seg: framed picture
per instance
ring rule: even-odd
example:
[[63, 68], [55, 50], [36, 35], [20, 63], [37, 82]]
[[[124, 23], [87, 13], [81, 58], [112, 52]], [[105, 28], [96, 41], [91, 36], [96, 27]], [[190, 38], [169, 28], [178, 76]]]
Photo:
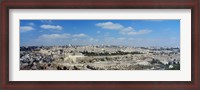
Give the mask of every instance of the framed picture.
[[1, 2], [1, 77], [1, 89], [87, 89], [121, 89], [156, 90], [165, 90], [169, 89], [176, 90], [199, 90], [199, 44], [199, 6], [199, 0], [167, 0], [163, 1], [147, 0], [113, 0], [109, 1], [103, 0], [94, 1], [90, 0], [83, 1], [79, 0], [54, 1], [56, 0], [45, 1], [41, 0], [19, 1], [10, 0]]

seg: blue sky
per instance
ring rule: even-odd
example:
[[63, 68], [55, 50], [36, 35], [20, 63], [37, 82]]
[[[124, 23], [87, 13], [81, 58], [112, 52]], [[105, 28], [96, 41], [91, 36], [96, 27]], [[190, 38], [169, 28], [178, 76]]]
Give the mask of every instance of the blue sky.
[[174, 47], [179, 47], [180, 43], [180, 20], [20, 20], [20, 46], [39, 46], [43, 45], [47, 46], [60, 45], [67, 45], [71, 44], [76, 45], [100, 45], [104, 44], [105, 45], [114, 45], [137, 46], [151, 46]]

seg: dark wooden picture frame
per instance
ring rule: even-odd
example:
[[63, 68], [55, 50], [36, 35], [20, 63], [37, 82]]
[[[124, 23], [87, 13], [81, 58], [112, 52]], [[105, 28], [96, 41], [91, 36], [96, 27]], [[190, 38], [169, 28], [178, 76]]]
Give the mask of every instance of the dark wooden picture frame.
[[[21, 90], [34, 89], [52, 89], [56, 90], [65, 89], [79, 89], [83, 90], [94, 89], [123, 89], [146, 90], [200, 90], [200, 81], [199, 74], [200, 76], [199, 55], [199, 42], [200, 34], [199, 30], [200, 30], [199, 26], [200, 20], [199, 16], [200, 16], [200, 0], [47, 0], [5, 0], [1, 2], [1, 24], [0, 22], [1, 31], [0, 35], [1, 39], [1, 52], [0, 57], [1, 63], [0, 68], [1, 66], [1, 72], [0, 76], [1, 88], [3, 90], [17, 89]], [[192, 44], [192, 66], [192, 71], [191, 75], [192, 77], [191, 81], [9, 81], [9, 9], [191, 9], [192, 13], [191, 17], [192, 21], [192, 26], [191, 30], [192, 33], [191, 37], [192, 41], [191, 46]]]

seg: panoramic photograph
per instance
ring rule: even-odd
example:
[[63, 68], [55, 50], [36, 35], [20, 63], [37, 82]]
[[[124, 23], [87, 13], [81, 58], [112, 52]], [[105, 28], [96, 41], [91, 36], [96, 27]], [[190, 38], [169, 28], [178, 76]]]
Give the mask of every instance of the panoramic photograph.
[[19, 59], [20, 66], [20, 70], [180, 70], [180, 20], [108, 20], [53, 20], [42, 20], [20, 20], [20, 61]]

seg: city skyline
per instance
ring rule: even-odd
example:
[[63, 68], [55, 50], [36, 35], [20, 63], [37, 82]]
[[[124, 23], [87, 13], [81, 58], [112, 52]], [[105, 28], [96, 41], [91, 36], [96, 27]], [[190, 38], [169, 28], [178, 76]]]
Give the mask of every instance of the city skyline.
[[72, 44], [73, 45], [113, 45], [136, 46], [148, 46], [179, 47], [180, 43], [180, 20], [20, 20], [20, 46], [52, 46], [57, 45], [59, 46]]

